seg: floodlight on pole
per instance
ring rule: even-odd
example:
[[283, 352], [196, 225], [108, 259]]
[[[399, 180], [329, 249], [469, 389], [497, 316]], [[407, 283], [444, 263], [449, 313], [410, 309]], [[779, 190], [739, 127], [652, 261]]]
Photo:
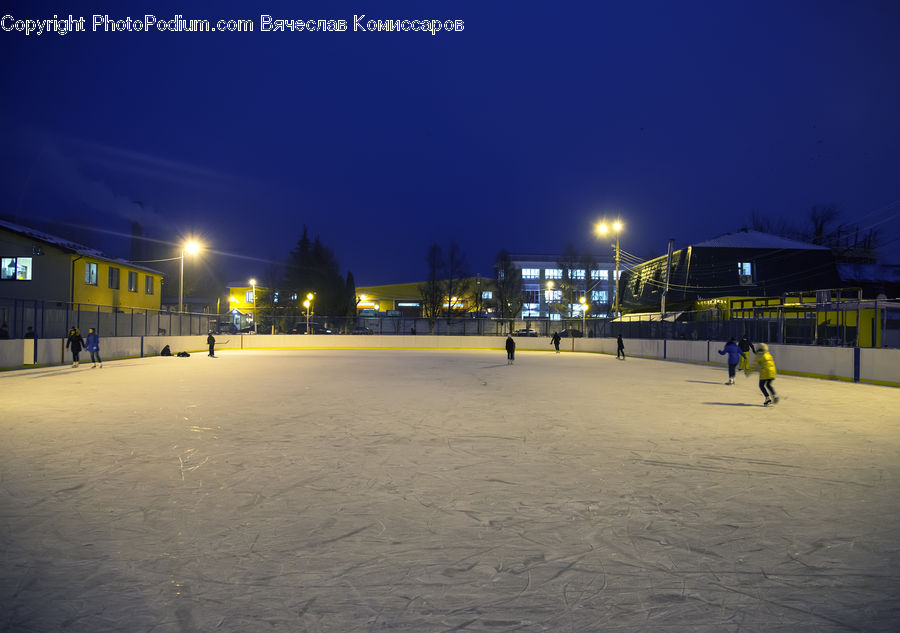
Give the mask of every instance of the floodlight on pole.
[[306, 300], [302, 303], [306, 309], [306, 334], [310, 334], [309, 327], [309, 321], [311, 308], [314, 297], [314, 293], [307, 293]]
[[615, 316], [619, 316], [620, 305], [619, 288], [620, 266], [620, 252], [619, 233], [624, 227], [620, 220], [616, 220], [610, 226], [603, 222], [596, 225], [597, 232], [604, 237], [609, 230], [615, 231], [616, 242], [615, 240], [615, 288], [613, 312]]
[[185, 253], [193, 255], [198, 253], [202, 247], [196, 240], [189, 240], [183, 244], [181, 255], [180, 281], [179, 300], [179, 313], [183, 312], [184, 280], [184, 265]]

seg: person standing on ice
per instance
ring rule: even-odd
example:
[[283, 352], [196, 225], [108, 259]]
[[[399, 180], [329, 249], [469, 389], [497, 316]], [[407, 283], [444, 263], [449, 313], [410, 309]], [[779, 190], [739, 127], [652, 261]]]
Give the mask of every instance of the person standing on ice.
[[561, 338], [558, 332], [554, 332], [551, 338], [551, 341], [555, 348], [556, 353], [559, 354], [560, 352], [560, 347], [559, 349]]
[[617, 337], [617, 359], [625, 360], [624, 345], [623, 339], [621, 333]]
[[99, 337], [94, 328], [89, 328], [89, 332], [86, 341], [85, 348], [90, 354], [93, 369], [99, 363], [100, 368], [102, 368], [102, 360], [100, 356]]
[[84, 340], [81, 336], [79, 331], [76, 327], [72, 327], [67, 338], [66, 347], [71, 350], [73, 361], [72, 367], [78, 367], [79, 363], [79, 355], [84, 345]]
[[207, 343], [209, 347], [209, 351], [208, 356], [211, 357], [215, 357], [214, 354], [215, 339], [211, 331], [207, 339]]
[[765, 343], [760, 343], [756, 345], [756, 354], [752, 370], [758, 369], [760, 374], [759, 387], [766, 399], [763, 405], [777, 404], [779, 399], [771, 385], [777, 374], [774, 360]]
[[735, 372], [740, 360], [746, 357], [732, 337], [727, 342], [724, 349], [717, 351], [721, 355], [728, 355], [728, 368], [729, 380], [724, 384], [731, 385], [735, 384], [734, 383]]
[[511, 335], [508, 335], [506, 341], [505, 345], [507, 353], [508, 361], [508, 365], [514, 364], [514, 357], [516, 344]]
[[743, 355], [740, 361], [738, 369], [746, 371], [750, 369], [750, 362], [749, 351], [753, 351], [755, 355], [756, 350], [745, 333], [738, 342], [738, 345], [743, 353]]

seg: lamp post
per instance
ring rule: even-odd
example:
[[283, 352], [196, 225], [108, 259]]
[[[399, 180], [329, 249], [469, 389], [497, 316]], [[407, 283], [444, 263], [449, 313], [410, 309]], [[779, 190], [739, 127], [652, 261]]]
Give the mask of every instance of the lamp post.
[[597, 225], [597, 230], [601, 235], [605, 235], [609, 230], [614, 230], [616, 239], [615, 244], [615, 283], [614, 306], [613, 311], [615, 316], [619, 316], [620, 303], [619, 290], [620, 251], [619, 238], [619, 233], [623, 227], [622, 223], [617, 220], [609, 227], [604, 221]]
[[314, 297], [313, 293], [307, 293], [306, 300], [302, 303], [306, 309], [306, 334], [310, 334], [309, 327], [310, 309]]
[[582, 332], [582, 336], [586, 336], [586, 312], [588, 308], [586, 297], [582, 296], [579, 300], [581, 307], [582, 319], [583, 323]]
[[251, 284], [253, 295], [253, 309], [254, 333], [258, 334], [258, 320], [257, 316], [256, 295], [256, 282], [255, 278], [250, 278], [249, 283]]
[[181, 253], [180, 283], [179, 302], [179, 313], [183, 312], [184, 268], [184, 262], [185, 252], [192, 255], [198, 253], [201, 247], [200, 244], [193, 240], [188, 240], [183, 246]]
[[547, 291], [546, 292], [548, 319], [547, 335], [550, 335], [551, 324], [550, 322], [552, 317], [551, 313], [552, 301], [552, 295], [555, 284], [551, 279], [546, 282]]

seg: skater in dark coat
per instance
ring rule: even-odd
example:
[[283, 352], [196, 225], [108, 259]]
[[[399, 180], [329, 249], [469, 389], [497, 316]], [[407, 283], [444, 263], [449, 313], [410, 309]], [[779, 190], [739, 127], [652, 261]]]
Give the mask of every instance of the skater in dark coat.
[[72, 327], [67, 338], [66, 347], [71, 350], [73, 361], [72, 367], [78, 367], [79, 363], [79, 355], [84, 345], [84, 339], [82, 338], [78, 329], [74, 327]]
[[514, 364], [514, 360], [515, 350], [516, 344], [511, 335], [508, 335], [505, 345], [507, 353], [508, 361], [508, 365]]
[[102, 361], [100, 356], [99, 337], [94, 328], [89, 328], [89, 332], [86, 341], [85, 349], [90, 353], [92, 365], [92, 368], [96, 367], [98, 363], [100, 368], [102, 368]]
[[555, 348], [556, 353], [560, 353], [560, 347], [561, 337], [558, 332], [554, 332], [551, 338], [551, 341]]
[[743, 355], [740, 361], [738, 369], [746, 371], [750, 369], [750, 359], [749, 352], [753, 351], [755, 355], [756, 350], [745, 333], [737, 343]]
[[617, 337], [617, 359], [621, 358], [621, 360], [625, 360], [624, 345], [623, 339], [621, 333]]
[[745, 358], [745, 354], [741, 350], [737, 343], [733, 339], [729, 339], [723, 349], [717, 352], [721, 355], [728, 355], [728, 368], [729, 380], [724, 384], [733, 385], [736, 369], [740, 361]]
[[207, 343], [209, 347], [209, 352], [208, 357], [215, 357], [214, 354], [215, 339], [212, 333], [210, 332], [207, 339]]

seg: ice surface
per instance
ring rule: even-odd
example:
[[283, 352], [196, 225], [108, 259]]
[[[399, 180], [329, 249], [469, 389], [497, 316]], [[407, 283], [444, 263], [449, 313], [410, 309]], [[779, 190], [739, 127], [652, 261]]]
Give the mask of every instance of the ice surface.
[[102, 369], [58, 367], [0, 373], [0, 546], [0, 630], [101, 632], [412, 631], [814, 632], [900, 630], [900, 390], [882, 387], [779, 376], [774, 385], [785, 401], [765, 409], [754, 377], [726, 387], [724, 369], [602, 355], [520, 351], [515, 366], [507, 366], [504, 351], [313, 351], [221, 352], [221, 357], [153, 358], [108, 362]]

